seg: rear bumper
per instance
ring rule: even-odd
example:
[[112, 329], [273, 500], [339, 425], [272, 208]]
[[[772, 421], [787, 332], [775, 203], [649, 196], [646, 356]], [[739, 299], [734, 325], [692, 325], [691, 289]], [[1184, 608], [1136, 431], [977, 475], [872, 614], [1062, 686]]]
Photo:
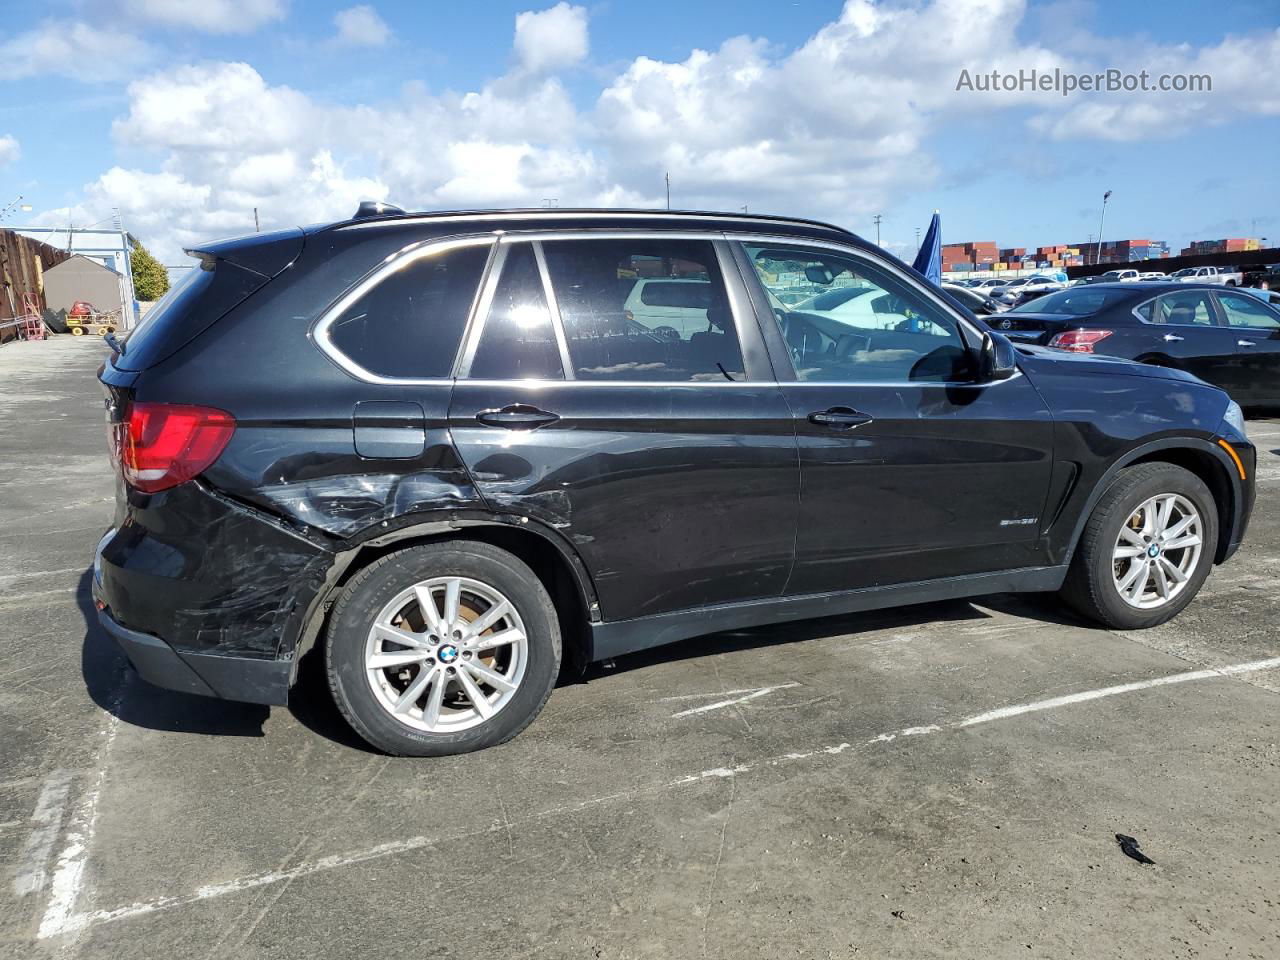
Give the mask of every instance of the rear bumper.
[[141, 678], [158, 687], [197, 695], [251, 703], [283, 705], [288, 703], [291, 662], [211, 654], [179, 653], [161, 638], [122, 627], [105, 611], [99, 611], [99, 620], [105, 631], [114, 638]]
[[126, 490], [120, 494], [115, 528], [99, 544], [95, 558], [94, 592], [117, 625], [162, 639], [181, 655], [228, 657], [252, 660], [292, 660], [296, 640], [335, 557], [331, 550], [256, 510], [240, 505], [193, 481], [151, 496]]
[[286, 705], [295, 664], [294, 643], [322, 575], [332, 561], [331, 553], [253, 514], [187, 483], [176, 489], [126, 507], [122, 520], [100, 540], [94, 559], [92, 592], [104, 630], [114, 638], [142, 678], [157, 686], [199, 695], [260, 704]]

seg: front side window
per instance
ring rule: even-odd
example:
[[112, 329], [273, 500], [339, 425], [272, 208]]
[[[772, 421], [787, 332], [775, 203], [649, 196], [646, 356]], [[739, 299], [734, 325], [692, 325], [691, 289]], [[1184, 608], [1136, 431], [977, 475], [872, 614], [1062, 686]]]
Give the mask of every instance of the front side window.
[[405, 262], [344, 309], [329, 326], [327, 335], [331, 345], [368, 372], [394, 378], [449, 378], [461, 337], [491, 248], [489, 243], [447, 249]]
[[531, 243], [516, 243], [509, 247], [469, 372], [471, 379], [564, 379], [563, 367], [542, 282]]
[[[838, 251], [800, 246], [751, 244], [745, 248], [768, 295], [800, 381], [850, 382], [942, 382], [972, 379], [971, 362], [954, 318], [926, 294], [878, 265]], [[777, 293], [805, 282], [823, 287], [825, 292], [788, 306]]]
[[1218, 300], [1230, 326], [1275, 329], [1280, 328], [1280, 315], [1256, 298], [1250, 295], [1233, 293], [1219, 293]]
[[1212, 309], [1207, 291], [1194, 290], [1185, 292], [1177, 292], [1164, 295], [1137, 308], [1137, 312], [1147, 323], [1161, 324], [1214, 326]]
[[549, 240], [542, 243], [552, 287], [563, 326], [574, 377], [583, 380], [619, 380], [716, 382], [745, 379], [743, 360], [723, 279], [711, 241], [652, 238], [596, 240]]

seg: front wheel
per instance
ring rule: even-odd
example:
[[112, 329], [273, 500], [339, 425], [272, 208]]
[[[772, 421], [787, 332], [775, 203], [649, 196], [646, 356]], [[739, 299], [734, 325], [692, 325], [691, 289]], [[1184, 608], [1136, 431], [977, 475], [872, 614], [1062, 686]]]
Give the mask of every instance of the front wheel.
[[327, 672], [336, 703], [354, 730], [371, 745], [397, 756], [430, 756], [463, 753], [502, 743], [518, 734], [537, 716], [555, 685], [562, 653], [558, 618], [545, 588], [527, 565], [508, 552], [481, 542], [426, 544], [401, 550], [378, 560], [353, 578], [334, 608], [327, 637]]
[[1063, 599], [1082, 614], [1115, 629], [1138, 629], [1155, 626], [1171, 619], [1192, 600], [1205, 581], [1212, 565], [1218, 534], [1217, 506], [1207, 486], [1193, 473], [1170, 463], [1147, 463], [1124, 470], [1098, 501], [1085, 527], [1062, 590]]

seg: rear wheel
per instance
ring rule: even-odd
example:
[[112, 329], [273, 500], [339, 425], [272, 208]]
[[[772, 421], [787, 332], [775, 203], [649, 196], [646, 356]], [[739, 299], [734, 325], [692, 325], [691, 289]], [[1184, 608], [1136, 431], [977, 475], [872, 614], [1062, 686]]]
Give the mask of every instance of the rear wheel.
[[1203, 481], [1185, 469], [1168, 463], [1149, 463], [1124, 470], [1098, 501], [1081, 537], [1061, 594], [1080, 613], [1113, 628], [1134, 629], [1155, 626], [1172, 618], [1192, 600], [1209, 574], [1218, 537], [1216, 503]]
[[430, 756], [468, 752], [504, 742], [522, 731], [537, 716], [555, 684], [561, 656], [559, 625], [550, 598], [533, 572], [514, 555], [484, 543], [439, 543], [412, 547], [384, 557], [354, 577], [334, 609], [327, 638], [327, 670], [336, 702], [354, 730], [375, 747], [400, 756]]

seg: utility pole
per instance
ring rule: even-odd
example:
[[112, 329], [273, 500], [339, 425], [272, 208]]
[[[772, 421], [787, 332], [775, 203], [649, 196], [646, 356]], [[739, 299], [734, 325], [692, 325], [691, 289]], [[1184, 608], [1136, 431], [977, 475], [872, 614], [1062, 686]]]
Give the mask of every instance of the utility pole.
[[748, 212], [748, 205], [744, 204], [741, 208], [742, 212], [745, 214], [749, 213]]
[[1096, 249], [1095, 260], [1095, 265], [1101, 264], [1101, 251], [1103, 240], [1103, 235], [1105, 224], [1105, 215], [1107, 202], [1112, 194], [1112, 190], [1106, 190], [1103, 196], [1100, 225]]
[[258, 208], [255, 206], [253, 209], [255, 225], [255, 232], [260, 232], [260, 224], [259, 219]]
[[881, 243], [881, 236], [880, 229], [882, 218], [882, 214], [877, 214], [873, 219], [876, 229], [876, 241], [878, 247]]
[[671, 210], [670, 181], [669, 171], [664, 174], [665, 187], [666, 189], [666, 210]]
[[920, 251], [921, 245], [921, 232], [918, 226], [915, 229], [915, 234], [917, 246], [916, 253], [918, 257]]

